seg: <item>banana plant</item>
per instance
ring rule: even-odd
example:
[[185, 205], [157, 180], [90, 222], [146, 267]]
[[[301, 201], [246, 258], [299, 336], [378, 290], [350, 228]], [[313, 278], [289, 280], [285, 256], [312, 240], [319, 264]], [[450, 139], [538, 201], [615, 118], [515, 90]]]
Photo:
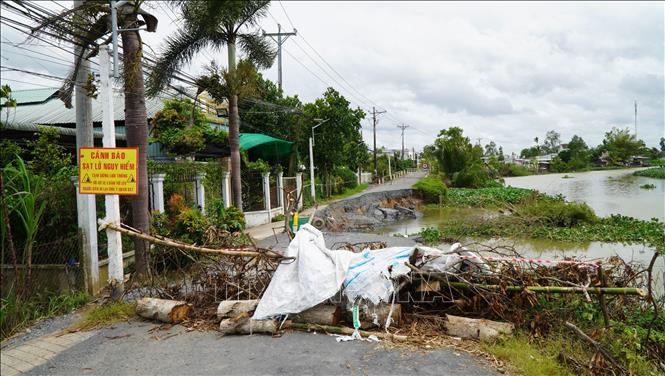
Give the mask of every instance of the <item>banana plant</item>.
[[25, 242], [22, 257], [22, 264], [26, 266], [26, 277], [25, 284], [23, 288], [24, 292], [29, 291], [31, 278], [32, 258], [32, 253], [34, 245], [43, 216], [46, 203], [42, 196], [45, 186], [45, 178], [34, 174], [28, 170], [24, 161], [19, 156], [14, 162], [6, 167], [3, 171], [8, 215], [15, 215], [20, 220], [25, 236]]

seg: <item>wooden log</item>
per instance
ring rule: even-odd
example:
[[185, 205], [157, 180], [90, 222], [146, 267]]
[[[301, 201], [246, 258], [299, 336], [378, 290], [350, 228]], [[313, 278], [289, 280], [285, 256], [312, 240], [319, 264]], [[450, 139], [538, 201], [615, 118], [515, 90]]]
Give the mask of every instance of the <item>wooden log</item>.
[[[301, 323], [290, 323], [289, 328], [302, 331], [319, 331], [336, 334], [349, 335], [353, 334], [354, 330], [348, 327], [332, 326], [315, 324]], [[383, 332], [374, 332], [359, 330], [359, 334], [364, 337], [367, 337], [373, 335], [381, 339], [395, 341], [405, 341], [409, 338], [406, 336]]]
[[219, 330], [222, 335], [235, 334], [245, 334], [262, 333], [273, 334], [278, 330], [279, 324], [276, 320], [252, 320], [246, 312], [235, 318], [229, 318], [225, 319], [220, 322]]
[[183, 301], [168, 300], [153, 298], [142, 298], [137, 301], [136, 310], [137, 314], [142, 317], [167, 323], [177, 323], [187, 318], [191, 312], [192, 308], [190, 305]]
[[245, 313], [249, 313], [253, 312], [256, 308], [259, 302], [258, 298], [257, 300], [229, 300], [220, 302], [217, 311], [217, 318], [221, 320], [227, 318], [233, 318]]
[[511, 334], [515, 326], [511, 323], [507, 323], [494, 321], [483, 319], [475, 319], [450, 315], [446, 315], [447, 322], [445, 324], [447, 332], [450, 336], [475, 339], [482, 339], [495, 337], [501, 334]]
[[327, 325], [336, 325], [341, 321], [342, 311], [338, 306], [332, 305], [321, 304], [293, 316], [293, 322], [304, 323], [309, 323]]
[[146, 234], [136, 229], [131, 230], [111, 223], [98, 219], [99, 231], [107, 228], [119, 232], [128, 236], [137, 238], [151, 243], [197, 253], [206, 254], [231, 256], [242, 257], [264, 257], [281, 259], [285, 259], [283, 255], [271, 250], [261, 249], [251, 246], [246, 246], [242, 247], [217, 249], [202, 247], [184, 243], [166, 238], [160, 238]]

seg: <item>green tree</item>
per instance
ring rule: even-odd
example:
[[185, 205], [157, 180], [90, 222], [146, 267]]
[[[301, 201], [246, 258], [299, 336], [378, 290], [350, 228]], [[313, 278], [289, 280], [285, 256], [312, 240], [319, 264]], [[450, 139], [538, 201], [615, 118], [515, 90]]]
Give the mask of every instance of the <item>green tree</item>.
[[525, 148], [521, 150], [520, 154], [520, 158], [526, 158], [524, 159], [534, 158], [540, 155], [541, 155], [541, 150], [539, 146], [532, 146], [534, 147]]
[[272, 65], [275, 55], [270, 43], [258, 30], [258, 22], [268, 15], [269, 0], [227, 1], [208, 0], [204, 1], [177, 1], [182, 15], [181, 28], [167, 38], [165, 50], [158, 59], [149, 77], [149, 94], [155, 95], [168, 85], [174, 72], [185, 64], [191, 62], [195, 54], [209, 47], [219, 50], [226, 45], [228, 53], [228, 73], [217, 75], [222, 78], [227, 89], [226, 95], [229, 105], [229, 143], [231, 155], [231, 168], [233, 199], [235, 207], [242, 208], [241, 160], [239, 142], [240, 117], [238, 111], [238, 97], [243, 88], [244, 74], [236, 74], [236, 46], [240, 47], [247, 61], [260, 68], [267, 68]]
[[302, 137], [305, 139], [300, 142], [300, 155], [308, 155], [307, 144], [305, 140], [309, 138], [311, 134], [310, 127], [316, 124], [318, 119], [329, 119], [326, 123], [315, 130], [314, 159], [314, 164], [326, 182], [326, 194], [330, 193], [331, 172], [337, 167], [346, 166], [354, 171], [366, 158], [367, 147], [364, 143], [360, 134], [361, 122], [366, 115], [361, 108], [351, 108], [348, 100], [333, 88], [328, 88], [321, 98], [316, 99], [313, 103], [304, 104], [303, 122], [308, 126], [308, 132], [303, 132]]
[[560, 147], [561, 142], [560, 138], [560, 134], [554, 130], [551, 130], [546, 133], [546, 137], [542, 147], [544, 151], [549, 154], [558, 152]]
[[[149, 197], [147, 164], [148, 132], [147, 115], [145, 105], [145, 88], [142, 64], [143, 44], [137, 27], [145, 25], [147, 31], [154, 32], [157, 26], [157, 18], [141, 8], [142, 0], [122, 2], [117, 11], [119, 29], [131, 29], [121, 32], [123, 55], [123, 71], [125, 118], [125, 128], [128, 146], [138, 148], [138, 194], [131, 199], [132, 207], [132, 226], [146, 233], [150, 232], [148, 201]], [[70, 75], [63, 85], [60, 95], [67, 107], [71, 109], [71, 96], [81, 62], [87, 56], [95, 53], [99, 46], [96, 41], [103, 38], [107, 38], [110, 31], [110, 6], [107, 2], [88, 1], [75, 8], [66, 10], [52, 17], [46, 17], [40, 24], [33, 28], [33, 36], [42, 33], [47, 35], [56, 36], [60, 39], [70, 40], [74, 37], [82, 48], [80, 54], [76, 56], [74, 67]], [[146, 241], [134, 239], [136, 273], [141, 276], [147, 272], [148, 264], [148, 255]]]
[[492, 140], [489, 144], [485, 145], [485, 148], [484, 155], [489, 157], [490, 156], [495, 156], [499, 154], [498, 149], [497, 151], [496, 143], [493, 141]]
[[631, 157], [638, 155], [645, 146], [644, 142], [641, 140], [637, 140], [634, 134], [627, 128], [626, 129], [612, 128], [612, 131], [606, 133], [602, 143], [604, 148], [609, 154], [609, 158], [612, 164], [618, 165], [625, 164], [630, 162]]
[[566, 164], [567, 169], [572, 170], [580, 170], [588, 167], [590, 155], [590, 151], [587, 145], [581, 137], [574, 135], [568, 143], [567, 148], [558, 153], [558, 157]]
[[483, 148], [479, 145], [473, 146], [468, 137], [463, 136], [463, 132], [461, 128], [457, 127], [441, 130], [435, 142], [436, 150], [436, 157], [439, 167], [446, 176], [452, 185], [463, 187], [482, 187], [490, 180], [490, 176], [484, 167], [481, 158], [483, 154]]

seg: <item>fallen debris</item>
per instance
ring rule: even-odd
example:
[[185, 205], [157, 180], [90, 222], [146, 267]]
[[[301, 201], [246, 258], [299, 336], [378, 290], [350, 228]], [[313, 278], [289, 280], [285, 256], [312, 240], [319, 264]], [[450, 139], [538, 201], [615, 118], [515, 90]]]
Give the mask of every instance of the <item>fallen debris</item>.
[[[353, 335], [355, 331], [351, 328], [344, 327], [302, 323], [291, 323], [289, 328], [296, 330], [312, 332], [310, 331], [319, 331], [333, 334], [348, 335]], [[409, 337], [385, 332], [372, 332], [359, 330], [358, 332], [360, 335], [365, 337], [374, 336], [381, 339], [395, 341], [406, 341]]]
[[142, 298], [137, 301], [136, 312], [139, 316], [149, 319], [156, 320], [166, 323], [175, 323], [180, 322], [187, 318], [191, 312], [192, 308], [189, 304], [183, 301], [159, 299], [155, 298]]
[[221, 320], [228, 318], [234, 318], [244, 314], [252, 313], [256, 308], [260, 300], [228, 300], [220, 302], [220, 303], [217, 309], [217, 318]]
[[501, 334], [511, 334], [514, 329], [514, 324], [483, 319], [475, 319], [450, 315], [446, 315], [446, 321], [445, 325], [448, 335], [455, 337], [474, 339], [485, 339], [499, 336]]
[[342, 315], [342, 311], [339, 306], [323, 304], [314, 307], [293, 316], [292, 321], [299, 323], [308, 323], [326, 325], [336, 325], [341, 321]]
[[234, 318], [225, 319], [220, 322], [219, 329], [222, 335], [235, 334], [244, 334], [263, 333], [272, 334], [277, 332], [279, 326], [276, 320], [252, 320], [249, 315], [246, 313]]

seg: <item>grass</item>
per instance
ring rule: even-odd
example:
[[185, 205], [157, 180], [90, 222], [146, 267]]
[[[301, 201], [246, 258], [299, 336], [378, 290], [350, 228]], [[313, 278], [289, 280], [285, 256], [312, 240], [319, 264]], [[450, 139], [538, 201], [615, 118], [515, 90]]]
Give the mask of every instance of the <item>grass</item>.
[[73, 311], [75, 309], [85, 304], [90, 300], [90, 296], [83, 292], [74, 292], [70, 293], [55, 295], [35, 294], [25, 298], [17, 298], [15, 294], [11, 294], [7, 297], [1, 300], [0, 309], [0, 325], [1, 329], [0, 333], [3, 340], [15, 334], [21, 330], [31, 325], [37, 321]]
[[73, 330], [90, 330], [111, 325], [116, 322], [123, 321], [135, 316], [135, 305], [131, 303], [114, 302], [94, 307], [85, 312], [82, 320], [74, 324], [70, 329]]
[[653, 167], [655, 168], [651, 168], [634, 172], [633, 175], [638, 176], [654, 178], [659, 179], [665, 179], [665, 167]]
[[481, 342], [481, 344], [484, 350], [506, 363], [512, 372], [529, 376], [534, 375], [555, 376], [573, 373], [557, 361], [558, 354], [563, 350], [568, 348], [570, 345], [558, 339], [543, 341], [537, 344], [533, 342], [530, 338], [522, 334], [515, 334], [517, 335], [504, 337], [494, 340]]
[[350, 188], [345, 189], [342, 193], [328, 197], [319, 201], [319, 204], [324, 204], [343, 199], [358, 193], [362, 192], [368, 188], [370, 184], [365, 183], [357, 185], [355, 188]]

